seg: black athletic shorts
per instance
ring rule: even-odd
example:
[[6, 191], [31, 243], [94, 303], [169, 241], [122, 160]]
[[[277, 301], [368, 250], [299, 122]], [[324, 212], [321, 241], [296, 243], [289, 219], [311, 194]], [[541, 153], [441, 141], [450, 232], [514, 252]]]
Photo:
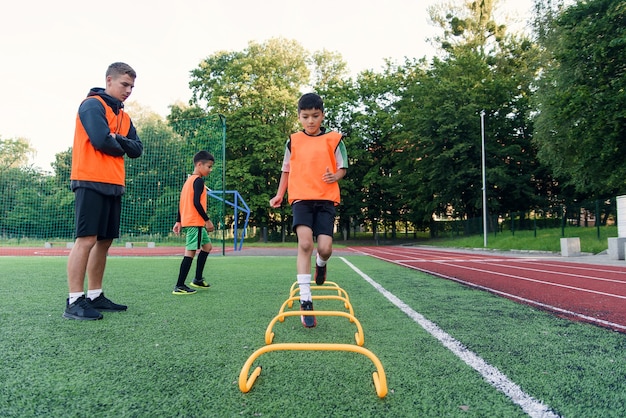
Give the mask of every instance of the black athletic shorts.
[[98, 240], [107, 239], [114, 239], [119, 237], [121, 210], [121, 196], [111, 196], [103, 195], [91, 189], [80, 187], [75, 190], [75, 237], [81, 237], [92, 236], [96, 235]]
[[324, 200], [317, 201], [307, 200], [303, 200], [292, 203], [293, 223], [293, 229], [296, 230], [297, 226], [302, 225], [310, 227], [313, 231], [314, 238], [320, 235], [327, 235], [332, 237], [334, 232], [335, 218], [336, 210], [333, 202]]

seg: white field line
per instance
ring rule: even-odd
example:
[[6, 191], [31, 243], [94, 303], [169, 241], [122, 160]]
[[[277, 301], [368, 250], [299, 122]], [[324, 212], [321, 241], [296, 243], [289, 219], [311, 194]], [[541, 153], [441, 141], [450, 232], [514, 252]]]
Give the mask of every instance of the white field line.
[[489, 364], [458, 341], [409, 306], [387, 290], [343, 257], [338, 257], [387, 299], [439, 341], [469, 366], [478, 372], [488, 383], [508, 397], [526, 413], [532, 418], [544, 418], [559, 417], [550, 408], [526, 393], [517, 385], [495, 367]]

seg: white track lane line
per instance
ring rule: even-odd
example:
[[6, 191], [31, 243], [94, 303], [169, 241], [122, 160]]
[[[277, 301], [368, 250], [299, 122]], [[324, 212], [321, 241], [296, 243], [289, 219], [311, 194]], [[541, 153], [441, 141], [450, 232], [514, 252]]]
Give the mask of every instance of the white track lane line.
[[431, 275], [460, 283], [466, 286], [482, 290], [524, 303], [533, 306], [539, 307], [544, 309], [580, 319], [586, 322], [588, 322], [619, 330], [626, 331], [626, 326], [586, 315], [547, 304], [534, 300], [529, 299], [516, 295], [497, 290], [492, 288], [480, 285], [454, 277], [435, 272], [430, 271], [423, 269], [410, 266], [403, 266]]
[[[602, 292], [571, 286], [534, 279], [525, 277], [479, 269], [455, 264], [448, 264], [451, 260], [444, 261], [438, 260], [433, 263], [438, 264], [448, 265], [456, 268], [475, 271], [492, 275], [501, 276], [524, 281], [528, 281], [572, 290], [590, 293], [622, 299], [626, 299], [626, 296], [622, 296], [614, 294]], [[434, 272], [424, 268], [418, 267], [404, 260], [385, 258], [378, 255], [368, 253], [360, 251], [359, 253], [398, 265], [409, 268], [425, 272], [433, 275], [452, 279], [463, 283], [463, 281]], [[484, 289], [491, 290], [489, 287], [483, 287]], [[480, 286], [472, 285], [476, 287]]]
[[[618, 276], [626, 276], [626, 270], [619, 270], [603, 269], [604, 266], [599, 266], [601, 265], [594, 266], [579, 264], [572, 262], [569, 263], [554, 261], [547, 263], [543, 263], [538, 259], [520, 259], [519, 264], [522, 265], [536, 265], [544, 268], [548, 267], [559, 268], [564, 268], [569, 271], [581, 271], [585, 272], [588, 271], [594, 273], [594, 274], [605, 273]], [[602, 279], [605, 280], [611, 280], [617, 283], [626, 283], [626, 279]], [[595, 279], [601, 279], [597, 277], [593, 276]], [[550, 272], [557, 273], [556, 271], [552, 271]], [[490, 260], [484, 260], [488, 262]]]
[[[554, 306], [542, 303], [538, 301], [525, 298], [512, 294], [501, 291], [485, 286], [480, 285], [451, 276], [447, 275], [410, 264], [405, 264], [400, 260], [393, 260], [381, 257], [377, 255], [360, 251], [361, 254], [365, 255], [415, 270], [438, 277], [453, 281], [475, 288], [483, 290], [527, 304], [580, 319], [587, 322], [614, 329], [621, 330], [621, 332], [626, 331], [626, 326], [612, 322], [582, 314], [577, 312], [571, 311]], [[441, 264], [441, 261], [436, 262]]]
[[463, 361], [479, 373], [488, 383], [508, 397], [526, 413], [533, 418], [544, 418], [559, 417], [550, 408], [526, 393], [517, 385], [495, 367], [490, 365], [484, 360], [464, 346], [457, 340], [445, 332], [434, 323], [424, 317], [387, 290], [343, 257], [338, 257], [380, 293], [428, 332]]
[[[560, 271], [548, 270], [526, 266], [525, 263], [519, 263], [516, 265], [502, 264], [500, 260], [482, 260], [480, 265], [491, 265], [499, 267], [503, 266], [509, 269], [513, 269], [525, 271], [529, 271], [539, 273], [545, 273], [553, 275], [566, 276], [583, 279], [587, 279], [591, 281], [598, 281], [621, 284], [626, 283], [624, 280], [604, 278], [600, 277]], [[442, 264], [448, 264], [450, 261], [446, 261]], [[456, 261], [452, 262], [456, 264]]]
[[[474, 268], [441, 262], [437, 264], [442, 264], [465, 270], [469, 270], [496, 276], [502, 276], [508, 278], [531, 282], [562, 288], [605, 296], [621, 299], [626, 299], [626, 296], [603, 292], [572, 286], [556, 283], [520, 276], [504, 273], [496, 272], [489, 270]], [[415, 268], [409, 264], [399, 263], [394, 263], [396, 264], [411, 268]]]
[[[600, 265], [594, 266], [563, 261], [561, 256], [547, 257], [526, 256], [514, 257], [507, 256], [499, 257], [490, 255], [485, 256], [463, 253], [445, 252], [430, 250], [409, 250], [403, 249], [397, 252], [382, 250], [377, 250], [376, 253], [389, 255], [394, 257], [398, 260], [388, 260], [394, 262], [460, 262], [474, 263], [493, 262], [514, 262], [526, 264], [536, 264], [542, 267], [546, 267], [546, 260], [549, 266], [560, 268], [565, 267], [570, 271], [585, 270], [595, 272], [593, 273], [603, 272], [620, 275], [626, 275], [626, 270], [623, 269], [619, 270], [607, 268]], [[376, 256], [369, 252], [358, 250], [359, 253], [371, 256]], [[618, 284], [620, 279], [614, 279]], [[440, 258], [433, 258], [435, 256]]]

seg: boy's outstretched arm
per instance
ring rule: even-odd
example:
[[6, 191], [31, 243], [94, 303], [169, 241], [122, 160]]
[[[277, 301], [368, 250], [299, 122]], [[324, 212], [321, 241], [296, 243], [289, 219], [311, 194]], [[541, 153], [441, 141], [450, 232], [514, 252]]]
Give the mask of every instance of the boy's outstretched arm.
[[269, 203], [271, 207], [276, 208], [280, 207], [282, 203], [285, 194], [287, 190], [288, 184], [289, 172], [282, 172], [277, 192], [274, 197], [270, 199]]

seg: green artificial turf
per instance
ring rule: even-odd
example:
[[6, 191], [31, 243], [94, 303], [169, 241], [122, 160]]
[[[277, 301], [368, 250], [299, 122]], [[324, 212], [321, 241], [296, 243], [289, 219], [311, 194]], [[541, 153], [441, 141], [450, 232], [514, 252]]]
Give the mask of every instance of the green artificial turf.
[[[384, 399], [377, 397], [371, 374], [377, 369], [369, 359], [355, 352], [276, 351], [262, 355], [253, 363], [264, 368], [250, 392], [241, 393], [238, 382], [243, 365], [254, 351], [265, 345], [265, 330], [289, 295], [295, 272], [295, 257], [210, 256], [204, 276], [213, 287], [188, 296], [171, 295], [181, 259], [110, 257], [103, 290], [113, 301], [130, 305], [126, 313], [105, 313], [102, 321], [76, 321], [61, 319], [67, 293], [65, 257], [0, 257], [0, 417], [288, 417], [507, 417], [526, 416], [523, 410], [370, 285], [337, 256], [329, 264], [328, 280], [337, 282], [348, 294], [356, 317], [364, 329], [364, 344], [383, 364], [389, 392]], [[525, 393], [565, 417], [617, 417], [626, 414], [626, 335], [590, 325], [576, 323], [502, 298], [365, 256], [347, 256], [348, 261], [520, 386]], [[297, 316], [274, 324], [274, 343], [355, 343], [356, 326], [344, 317], [319, 317], [316, 329], [303, 329]], [[316, 310], [347, 311], [340, 301], [315, 301]]]

